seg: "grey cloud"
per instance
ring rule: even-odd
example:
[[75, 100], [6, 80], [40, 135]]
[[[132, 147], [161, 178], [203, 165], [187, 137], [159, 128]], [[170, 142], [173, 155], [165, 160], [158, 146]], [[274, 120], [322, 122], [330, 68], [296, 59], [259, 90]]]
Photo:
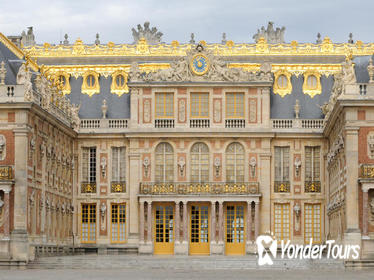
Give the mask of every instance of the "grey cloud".
[[28, 26], [34, 26], [37, 42], [41, 43], [45, 42], [58, 43], [67, 32], [72, 43], [79, 36], [84, 42], [91, 43], [95, 40], [95, 34], [99, 32], [102, 43], [113, 41], [117, 43], [132, 42], [131, 28], [147, 20], [164, 33], [163, 40], [167, 42], [174, 40], [186, 43], [189, 39], [190, 33], [194, 31], [196, 40], [205, 40], [209, 42], [220, 42], [222, 32], [226, 32], [227, 38], [239, 42], [252, 42], [252, 36], [261, 25], [266, 25], [268, 21], [274, 21], [276, 26], [286, 26], [286, 41], [314, 42], [317, 33], [321, 32], [322, 36], [328, 36], [335, 42], [346, 42], [351, 31], [354, 35], [354, 40], [373, 41], [373, 26], [371, 22], [371, 16], [374, 6], [374, 2], [369, 0], [363, 1], [358, 0], [354, 2], [346, 0], [333, 1], [323, 0], [306, 1], [284, 0], [254, 0], [250, 1], [238, 0], [226, 1], [200, 0], [178, 1], [160, 0], [156, 1], [146, 0], [123, 0], [101, 1], [90, 0], [77, 1], [67, 0], [61, 1], [36, 0], [32, 1], [26, 0], [15, 1], [1, 0], [0, 21], [0, 32], [9, 35], [19, 34]]

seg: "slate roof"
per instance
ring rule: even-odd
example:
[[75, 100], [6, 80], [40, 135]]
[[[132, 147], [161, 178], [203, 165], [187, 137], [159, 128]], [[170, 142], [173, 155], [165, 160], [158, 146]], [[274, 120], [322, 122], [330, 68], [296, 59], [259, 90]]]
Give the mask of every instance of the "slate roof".
[[5, 67], [7, 71], [5, 82], [6, 85], [15, 85], [16, 83], [16, 78], [18, 71], [20, 67], [24, 61], [19, 59], [14, 53], [10, 50], [1, 42], [0, 43], [0, 62], [4, 61], [5, 63]]

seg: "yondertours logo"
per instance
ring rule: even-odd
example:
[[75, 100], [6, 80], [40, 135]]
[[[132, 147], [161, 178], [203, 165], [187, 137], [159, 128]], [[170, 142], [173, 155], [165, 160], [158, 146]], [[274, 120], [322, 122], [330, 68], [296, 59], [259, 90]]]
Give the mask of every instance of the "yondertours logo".
[[[321, 259], [324, 252], [326, 253], [325, 257], [335, 259], [350, 259], [348, 258], [358, 259], [359, 257], [360, 245], [346, 245], [336, 244], [334, 240], [327, 240], [325, 244], [313, 244], [313, 240], [311, 238], [309, 244], [305, 245], [295, 244], [291, 244], [290, 240], [286, 241], [282, 240], [280, 242], [280, 258], [283, 259], [287, 258], [290, 259]], [[270, 235], [260, 235], [256, 240], [258, 259], [258, 263], [260, 266], [265, 265], [272, 265], [274, 260], [277, 256], [278, 241]]]

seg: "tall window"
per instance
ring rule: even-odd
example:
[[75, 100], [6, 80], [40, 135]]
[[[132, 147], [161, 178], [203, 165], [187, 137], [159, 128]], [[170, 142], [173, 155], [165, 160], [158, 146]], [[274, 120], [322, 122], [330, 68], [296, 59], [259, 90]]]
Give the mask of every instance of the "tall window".
[[171, 145], [167, 143], [160, 143], [156, 148], [156, 163], [155, 178], [156, 182], [172, 182], [174, 178], [174, 158], [173, 149]]
[[126, 219], [126, 204], [112, 204], [111, 207], [111, 239], [112, 243], [121, 243], [125, 242], [125, 235], [126, 229], [125, 231]]
[[244, 149], [242, 145], [238, 143], [232, 143], [227, 147], [226, 152], [226, 181], [235, 183], [238, 182], [244, 182]]
[[244, 118], [244, 93], [227, 93], [226, 96], [226, 117], [229, 118]]
[[290, 207], [289, 203], [278, 203], [274, 204], [274, 210], [275, 214], [274, 219], [275, 235], [278, 239], [283, 240], [289, 240], [290, 238]]
[[209, 94], [207, 93], [191, 93], [191, 117], [194, 118], [200, 118], [209, 117]]
[[174, 106], [173, 93], [156, 93], [156, 118], [172, 118], [174, 115]]
[[96, 182], [96, 147], [86, 147], [88, 148], [83, 148], [83, 152], [82, 159], [83, 157], [82, 166], [82, 180], [85, 182], [89, 182], [91, 183]]
[[289, 156], [290, 148], [288, 147], [275, 147], [275, 181], [280, 181], [282, 182], [289, 181]]
[[316, 147], [305, 147], [305, 180], [308, 181], [319, 181], [320, 179], [320, 147], [318, 146]]
[[311, 238], [312, 240], [313, 238], [313, 243], [320, 243], [321, 241], [321, 204], [305, 204], [304, 225], [305, 228], [304, 233], [304, 239], [305, 243], [309, 243]]
[[209, 149], [207, 145], [203, 143], [197, 143], [192, 146], [191, 151], [191, 181], [194, 182], [208, 182], [209, 180]]
[[81, 239], [82, 243], [94, 243], [96, 240], [96, 204], [82, 204], [81, 223]]
[[125, 166], [125, 147], [112, 147], [112, 181], [117, 182], [121, 182], [125, 181], [125, 171], [126, 173]]

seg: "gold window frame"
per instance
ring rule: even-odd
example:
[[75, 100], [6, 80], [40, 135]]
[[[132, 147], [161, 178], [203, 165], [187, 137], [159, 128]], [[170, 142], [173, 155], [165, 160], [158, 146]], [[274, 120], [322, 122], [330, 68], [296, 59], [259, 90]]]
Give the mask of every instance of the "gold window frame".
[[[209, 92], [191, 92], [190, 95], [190, 118], [209, 118], [210, 108], [209, 109], [210, 103], [210, 97]], [[198, 115], [193, 115], [193, 98], [196, 98], [197, 96], [198, 102], [197, 101], [198, 106]], [[206, 96], [207, 100], [206, 105], [208, 107], [204, 108], [203, 108], [204, 104], [203, 100]], [[206, 112], [208, 114], [204, 115], [202, 113], [202, 111], [205, 111], [204, 109], [206, 109]]]
[[[313, 240], [313, 244], [320, 244], [322, 241], [322, 218], [323, 220], [322, 213], [322, 208], [321, 203], [305, 203], [304, 208], [304, 240], [305, 244], [309, 244], [310, 238], [314, 239]], [[318, 227], [315, 227], [316, 223], [315, 216], [316, 218], [315, 213], [316, 207], [318, 207], [319, 214], [318, 218], [319, 226], [318, 228], [319, 232], [319, 239], [315, 241], [314, 237], [316, 236], [316, 231], [314, 230]], [[310, 210], [311, 211], [310, 215], [311, 217], [308, 221], [308, 211]], [[309, 224], [311, 231], [307, 233], [307, 227]], [[309, 234], [310, 236], [307, 235]]]
[[[111, 203], [111, 208], [110, 216], [111, 214], [110, 220], [111, 218], [110, 229], [110, 235], [111, 243], [126, 243], [127, 241], [127, 234], [126, 229], [127, 223], [126, 225], [127, 219], [127, 212], [126, 203]], [[121, 214], [121, 206], [124, 210], [124, 214], [122, 217]], [[120, 238], [122, 234], [123, 238]], [[115, 228], [116, 226], [116, 230], [115, 232]]]
[[[282, 98], [289, 94], [291, 94], [292, 90], [291, 77], [291, 73], [288, 72], [288, 71], [281, 69], [274, 73], [274, 81], [273, 90], [274, 94], [277, 94], [281, 96]], [[279, 77], [281, 76], [284, 75], [287, 79], [287, 86], [284, 88], [279, 87], [278, 82]]]
[[[245, 93], [243, 92], [226, 92], [225, 97], [225, 109], [226, 118], [233, 119], [244, 119], [245, 115]], [[229, 105], [228, 100], [231, 95], [234, 101], [233, 105], [234, 107], [232, 111], [233, 111], [233, 114], [229, 114]], [[237, 111], [239, 111], [237, 107], [242, 106], [242, 110], [241, 114]], [[241, 104], [239, 99], [238, 101], [238, 99], [242, 98], [242, 102]]]
[[[81, 91], [83, 93], [89, 95], [89, 97], [93, 97], [91, 96], [97, 93], [100, 93], [99, 76], [100, 75], [96, 72], [91, 70], [87, 71], [83, 74], [83, 79]], [[87, 79], [91, 74], [94, 77], [95, 81], [94, 85], [89, 87]]]
[[[155, 103], [154, 101], [155, 109], [155, 118], [158, 119], [173, 119], [174, 117], [174, 92], [156, 92], [155, 95]], [[159, 104], [162, 104], [163, 110], [162, 114], [158, 115], [159, 111], [157, 109]], [[168, 115], [168, 111], [167, 105], [170, 104], [171, 104], [171, 115]], [[160, 98], [162, 95], [162, 102], [160, 103], [157, 102], [160, 101], [161, 98]], [[167, 98], [169, 97], [170, 98], [169, 103], [167, 99]]]
[[[308, 95], [312, 98], [315, 98], [313, 97], [322, 93], [322, 91], [320, 79], [321, 74], [317, 71], [313, 71], [309, 70], [304, 73], [303, 92]], [[313, 88], [308, 85], [308, 78], [312, 76], [315, 76], [316, 80], [316, 86], [317, 87]]]
[[65, 84], [61, 84], [62, 88], [62, 92], [64, 95], [69, 94], [71, 93], [70, 78], [70, 74], [66, 72], [62, 71], [58, 71], [60, 72], [55, 73], [55, 80], [58, 81], [59, 81], [60, 76], [63, 76], [65, 79]]
[[[129, 93], [129, 89], [127, 83], [128, 79], [128, 75], [125, 71], [121, 70], [118, 70], [112, 73], [112, 74], [111, 93], [118, 94], [116, 95], [120, 96], [125, 93]], [[120, 76], [121, 74], [124, 78], [124, 84], [121, 86], [117, 84], [117, 77]]]

